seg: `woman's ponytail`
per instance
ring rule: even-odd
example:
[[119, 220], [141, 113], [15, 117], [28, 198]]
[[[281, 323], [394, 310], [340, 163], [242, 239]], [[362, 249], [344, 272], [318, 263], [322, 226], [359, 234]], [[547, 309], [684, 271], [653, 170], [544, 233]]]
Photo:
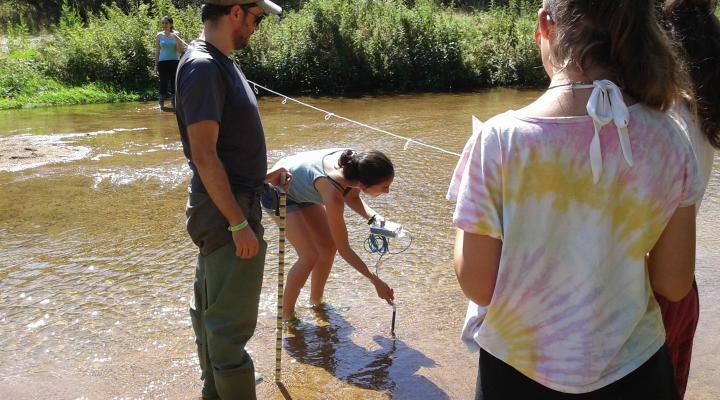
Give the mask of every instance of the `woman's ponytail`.
[[352, 150], [348, 149], [343, 152], [340, 157], [338, 165], [343, 171], [343, 177], [350, 181], [358, 181], [359, 177], [358, 166], [359, 162], [357, 154]]
[[356, 152], [352, 150], [345, 150], [341, 155], [338, 162], [338, 166], [342, 169], [344, 178], [349, 181], [359, 182], [367, 186], [372, 186], [387, 180], [394, 176], [394, 166], [388, 157], [380, 151], [375, 150], [371, 150], [364, 152]]

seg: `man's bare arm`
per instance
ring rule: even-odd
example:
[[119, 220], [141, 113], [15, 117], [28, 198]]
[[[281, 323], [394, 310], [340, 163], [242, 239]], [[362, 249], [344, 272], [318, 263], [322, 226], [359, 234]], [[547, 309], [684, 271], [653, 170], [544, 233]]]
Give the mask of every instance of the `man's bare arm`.
[[[206, 120], [188, 126], [188, 135], [193, 163], [196, 167], [203, 184], [214, 204], [227, 220], [230, 226], [235, 226], [245, 221], [246, 217], [234, 198], [224, 166], [218, 157], [216, 147], [219, 134], [219, 125], [216, 121]], [[258, 242], [253, 230], [249, 226], [232, 234], [233, 240], [236, 246], [236, 254], [241, 258], [252, 258], [258, 253]]]

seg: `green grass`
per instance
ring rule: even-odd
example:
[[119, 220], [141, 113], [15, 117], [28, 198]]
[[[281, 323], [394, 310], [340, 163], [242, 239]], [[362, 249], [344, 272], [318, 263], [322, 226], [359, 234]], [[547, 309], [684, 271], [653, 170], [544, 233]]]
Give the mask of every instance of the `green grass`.
[[0, 98], [0, 109], [28, 108], [48, 106], [100, 103], [109, 103], [135, 101], [141, 100], [143, 96], [137, 93], [130, 93], [96, 84], [89, 84], [71, 87], [61, 85], [49, 79], [42, 83], [47, 83], [48, 90], [42, 90], [32, 94], [26, 95], [22, 95], [11, 98]]

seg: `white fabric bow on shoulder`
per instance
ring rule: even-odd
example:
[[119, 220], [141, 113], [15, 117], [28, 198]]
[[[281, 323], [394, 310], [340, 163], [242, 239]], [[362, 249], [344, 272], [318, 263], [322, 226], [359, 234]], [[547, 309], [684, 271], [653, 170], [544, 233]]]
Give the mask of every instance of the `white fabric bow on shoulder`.
[[594, 127], [594, 135], [590, 144], [589, 155], [594, 185], [598, 182], [602, 172], [603, 166], [599, 134], [603, 127], [612, 121], [615, 123], [622, 152], [625, 159], [629, 166], [633, 166], [633, 159], [631, 146], [628, 132], [629, 112], [627, 107], [623, 100], [622, 93], [619, 87], [609, 80], [597, 80], [592, 83], [593, 90], [586, 107], [589, 115], [592, 118]]

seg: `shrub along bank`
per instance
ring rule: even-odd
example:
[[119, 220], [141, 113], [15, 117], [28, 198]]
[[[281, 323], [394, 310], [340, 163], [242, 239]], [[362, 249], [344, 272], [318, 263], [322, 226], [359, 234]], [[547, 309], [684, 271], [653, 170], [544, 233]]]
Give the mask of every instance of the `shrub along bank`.
[[[443, 7], [430, 0], [420, 0], [412, 3], [399, 0], [372, 1], [362, 0], [308, 0], [297, 10], [287, 12], [282, 19], [267, 18], [259, 31], [254, 34], [249, 46], [235, 55], [249, 79], [283, 92], [337, 95], [385, 91], [427, 91], [466, 90], [498, 86], [536, 86], [546, 81], [533, 38], [538, 1], [511, 0], [507, 6], [472, 12]], [[168, 15], [174, 17], [175, 27], [186, 40], [196, 37], [202, 28], [197, 7], [178, 9], [168, 0], [154, 0], [126, 12], [115, 6], [105, 7], [102, 13], [80, 18], [77, 12], [65, 5], [58, 24], [45, 36], [32, 38], [24, 26], [14, 26], [6, 35], [6, 49], [0, 57], [0, 108], [40, 105], [122, 101], [152, 98], [155, 94], [156, 79], [152, 74], [154, 58], [154, 37], [160, 29], [159, 16]]]

